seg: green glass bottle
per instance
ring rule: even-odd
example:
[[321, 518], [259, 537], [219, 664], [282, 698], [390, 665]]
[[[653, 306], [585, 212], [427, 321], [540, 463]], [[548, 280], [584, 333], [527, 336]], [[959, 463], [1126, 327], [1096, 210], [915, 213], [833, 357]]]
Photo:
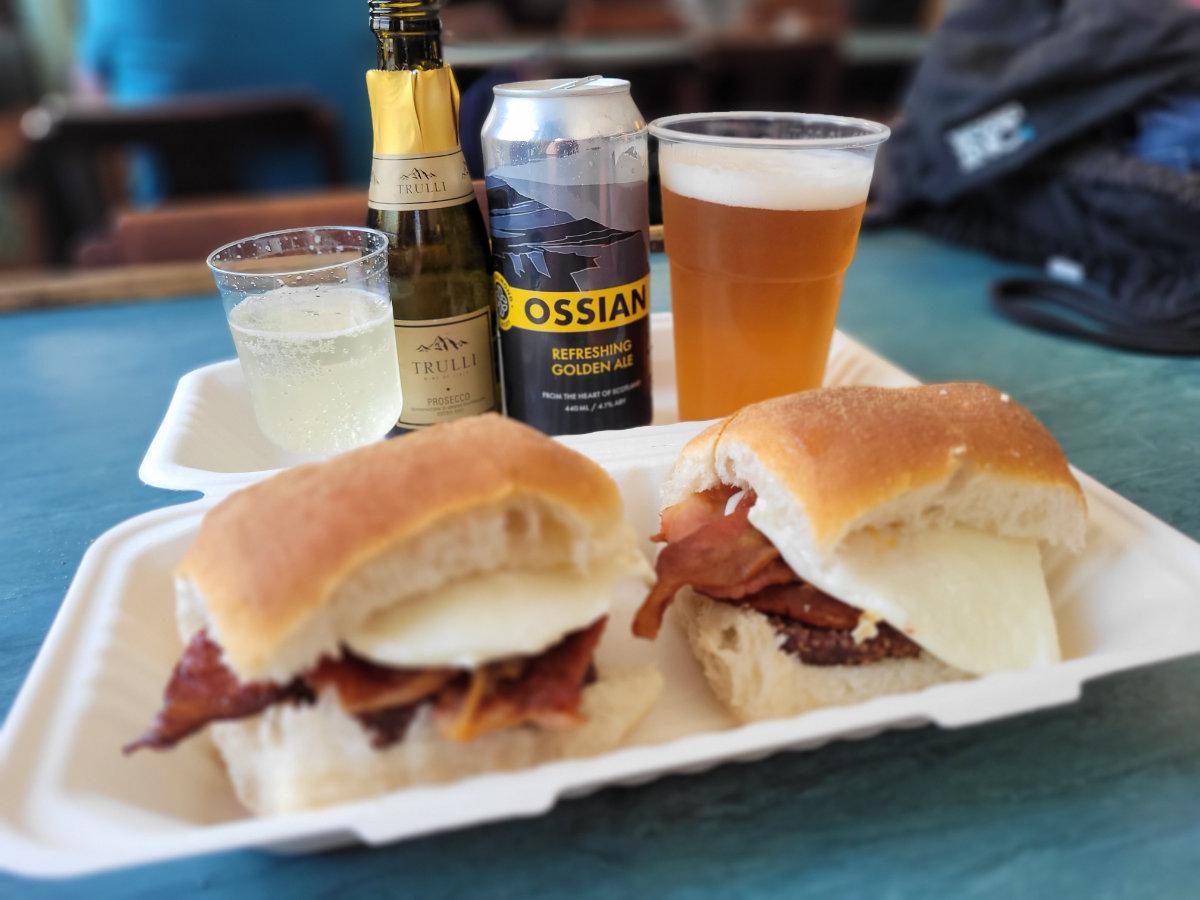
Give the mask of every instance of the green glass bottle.
[[389, 272], [404, 404], [396, 429], [405, 431], [500, 409], [499, 374], [489, 249], [484, 225], [459, 143], [458, 91], [452, 71], [442, 61], [438, 0], [369, 0], [370, 23], [378, 42], [378, 67], [366, 73], [374, 131], [374, 153], [368, 203], [368, 224], [390, 236]]

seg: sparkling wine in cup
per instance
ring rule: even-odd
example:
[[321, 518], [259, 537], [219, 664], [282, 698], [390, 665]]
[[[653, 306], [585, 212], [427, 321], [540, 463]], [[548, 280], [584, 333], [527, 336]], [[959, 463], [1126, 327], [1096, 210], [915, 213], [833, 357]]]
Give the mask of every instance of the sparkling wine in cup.
[[224, 302], [227, 318], [259, 427], [270, 440], [286, 450], [317, 454], [337, 453], [380, 439], [394, 427], [401, 409], [401, 392], [392, 309], [388, 294], [387, 237], [379, 231], [355, 227], [328, 226], [280, 231], [239, 240], [213, 251], [208, 260]]

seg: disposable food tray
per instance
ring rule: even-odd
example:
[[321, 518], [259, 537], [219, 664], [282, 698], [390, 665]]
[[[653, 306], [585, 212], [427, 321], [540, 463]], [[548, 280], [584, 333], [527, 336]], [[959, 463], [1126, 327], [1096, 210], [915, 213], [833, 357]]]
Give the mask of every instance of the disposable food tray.
[[[1000, 674], [787, 718], [737, 727], [713, 699], [681, 636], [668, 626], [656, 642], [635, 641], [627, 630], [631, 609], [616, 609], [600, 648], [599, 669], [655, 662], [666, 680], [664, 694], [624, 747], [606, 754], [412, 789], [312, 812], [255, 819], [238, 805], [208, 737], [199, 734], [168, 753], [142, 752], [126, 759], [118, 748], [146, 726], [181, 648], [175, 627], [171, 571], [209, 509], [226, 490], [289, 463], [256, 436], [234, 363], [221, 363], [185, 376], [141, 472], [151, 484], [207, 492], [205, 499], [144, 514], [108, 531], [90, 547], [0, 736], [0, 867], [32, 875], [61, 876], [248, 846], [295, 852], [356, 841], [379, 844], [490, 821], [542, 814], [563, 798], [728, 763], [926, 724], [957, 728], [1076, 700], [1085, 680], [1200, 651], [1200, 546], [1080, 472], [1090, 511], [1087, 547], [1080, 557], [1050, 556], [1045, 563], [1065, 659], [1062, 663], [1033, 671]], [[565, 439], [603, 465], [619, 483], [635, 528], [645, 536], [656, 530], [657, 489], [679, 449], [703, 424], [678, 423]], [[912, 384], [908, 375], [847, 338], [839, 337], [832, 352], [830, 383]], [[656, 319], [656, 376], [661, 398], [670, 388], [670, 323]]]
[[[258, 429], [238, 361], [234, 358], [196, 369], [181, 378], [162, 422], [139, 468], [139, 478], [148, 485], [169, 489], [199, 491], [206, 494], [224, 493], [288, 466], [318, 458], [284, 451], [272, 444]], [[832, 343], [826, 379], [831, 384], [870, 384], [893, 386], [916, 383], [912, 377], [879, 359], [849, 337], [837, 332]], [[677, 422], [673, 341], [670, 314], [651, 315], [652, 377], [656, 426]], [[652, 439], [650, 430], [642, 429], [605, 435], [604, 440]]]

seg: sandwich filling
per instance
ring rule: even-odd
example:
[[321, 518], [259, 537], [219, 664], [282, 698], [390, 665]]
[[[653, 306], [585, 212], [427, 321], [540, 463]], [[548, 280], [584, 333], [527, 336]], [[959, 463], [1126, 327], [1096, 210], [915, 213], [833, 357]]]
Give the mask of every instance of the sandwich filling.
[[400, 667], [378, 664], [345, 648], [337, 658], [324, 657], [310, 670], [285, 683], [240, 681], [224, 662], [222, 648], [202, 629], [191, 638], [166, 687], [163, 706], [145, 735], [125, 746], [126, 753], [145, 747], [167, 749], [214, 721], [247, 718], [279, 703], [312, 704], [320, 691], [333, 690], [345, 712], [355, 717], [370, 736], [372, 746], [381, 750], [403, 739], [410, 723], [423, 706], [431, 707], [438, 732], [451, 740], [468, 741], [490, 732], [523, 724], [555, 730], [576, 726], [584, 720], [580, 710], [583, 689], [594, 677], [593, 656], [608, 617], [601, 616], [584, 628], [570, 632], [548, 648], [534, 655], [512, 656], [467, 669], [455, 667]]
[[657, 581], [635, 617], [633, 631], [638, 637], [656, 638], [667, 608], [678, 591], [686, 585], [712, 599], [753, 609], [765, 615], [780, 636], [780, 647], [809, 665], [861, 665], [888, 658], [911, 658], [920, 655], [921, 648], [899, 631], [803, 581], [781, 557], [779, 550], [749, 522], [749, 514], [757, 499], [755, 492], [722, 485], [694, 495], [662, 512], [659, 531], [654, 540], [666, 543], [656, 562]]
[[651, 638], [658, 633], [666, 608], [684, 585], [714, 599], [749, 607], [766, 615], [780, 636], [780, 647], [811, 665], [863, 665], [883, 660], [917, 657], [923, 650], [948, 665], [974, 675], [1056, 663], [1060, 658], [1056, 627], [1037, 543], [962, 526], [908, 529], [862, 529], [847, 536], [831, 555], [817, 560], [797, 551], [794, 533], [795, 508], [760, 500], [753, 491], [720, 484], [663, 510], [657, 540], [667, 542], [656, 563], [658, 580], [634, 620], [634, 635]]
[[442, 667], [472, 669], [493, 661], [536, 654], [557, 642], [561, 637], [606, 614], [615, 595], [628, 590], [641, 591], [649, 581], [647, 563], [637, 550], [612, 558], [592, 561], [584, 572], [569, 566], [545, 569], [498, 570], [462, 578], [422, 596], [411, 597], [368, 616], [362, 622], [341, 628], [343, 644], [355, 653], [383, 665], [405, 668]]

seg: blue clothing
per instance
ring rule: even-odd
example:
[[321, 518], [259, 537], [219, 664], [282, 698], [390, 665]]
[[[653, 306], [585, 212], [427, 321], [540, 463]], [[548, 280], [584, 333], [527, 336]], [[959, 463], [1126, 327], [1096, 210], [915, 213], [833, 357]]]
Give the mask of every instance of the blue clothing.
[[1200, 170], [1200, 94], [1175, 94], [1163, 97], [1159, 102], [1140, 112], [1138, 118], [1139, 132], [1133, 147], [1134, 152], [1146, 160], [1181, 171]]
[[[201, 2], [164, 2], [160, 0], [81, 0], [80, 60], [84, 70], [100, 81], [113, 99], [119, 102], [159, 101], [180, 95], [238, 91], [306, 91], [330, 105], [338, 113], [346, 177], [365, 184], [370, 172], [371, 122], [363, 72], [375, 65], [375, 42], [369, 26], [366, 0], [292, 0], [284, 4], [255, 0], [205, 0]], [[287, 161], [274, 154], [247, 173], [250, 186], [263, 190], [312, 187], [318, 182], [315, 161], [303, 154]], [[152, 199], [153, 189], [139, 191], [142, 199]]]

